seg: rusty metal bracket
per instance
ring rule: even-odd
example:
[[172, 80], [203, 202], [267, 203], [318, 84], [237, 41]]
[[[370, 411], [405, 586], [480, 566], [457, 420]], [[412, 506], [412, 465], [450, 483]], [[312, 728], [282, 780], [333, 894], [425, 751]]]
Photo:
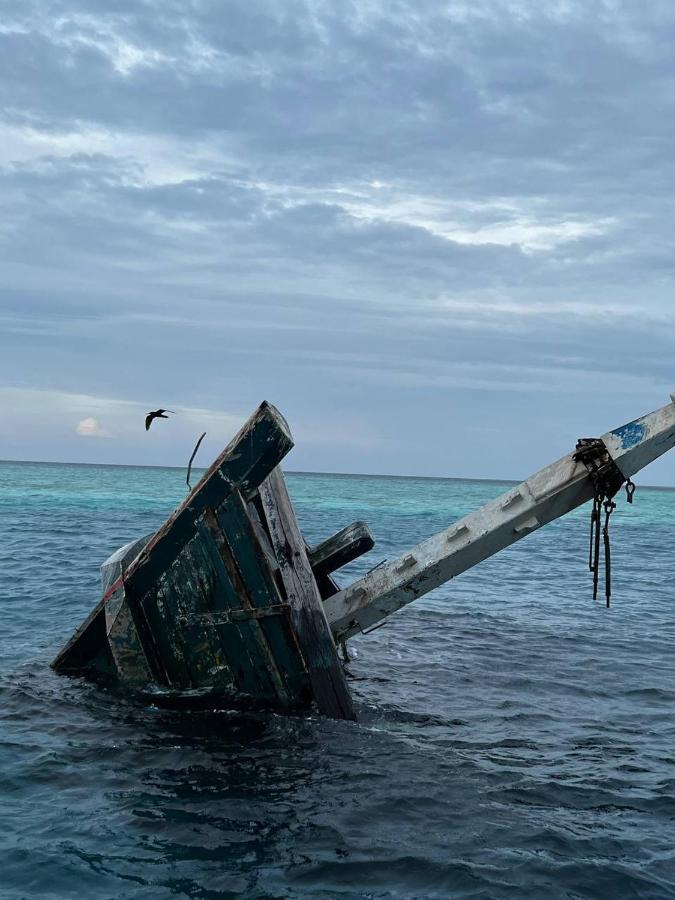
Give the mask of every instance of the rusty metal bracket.
[[603, 441], [598, 438], [582, 438], [577, 441], [574, 459], [583, 463], [587, 470], [597, 492], [601, 490], [604, 497], [610, 499], [616, 494], [626, 479], [610, 455]]
[[[590, 527], [589, 558], [589, 569], [593, 575], [593, 601], [597, 598], [599, 578], [600, 544], [601, 534], [605, 560], [605, 587], [606, 607], [610, 607], [611, 587], [611, 555], [609, 531], [610, 516], [616, 507], [613, 498], [625, 481], [628, 502], [632, 503], [635, 486], [631, 480], [626, 478], [610, 455], [604, 442], [598, 438], [582, 438], [578, 440], [573, 458], [583, 463], [587, 470], [593, 484], [594, 493]], [[605, 513], [604, 525], [600, 525], [603, 508]]]

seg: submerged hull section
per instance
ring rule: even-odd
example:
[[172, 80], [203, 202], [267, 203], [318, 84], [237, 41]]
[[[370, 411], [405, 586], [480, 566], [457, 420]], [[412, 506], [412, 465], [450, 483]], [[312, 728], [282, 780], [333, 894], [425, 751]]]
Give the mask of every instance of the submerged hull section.
[[322, 713], [339, 718], [354, 718], [351, 701], [312, 568], [278, 464], [293, 444], [285, 421], [273, 407], [263, 403], [159, 532], [120, 549], [103, 565], [104, 594], [96, 609], [52, 664], [58, 672], [114, 677], [131, 688], [156, 691], [166, 698], [208, 695], [230, 706], [262, 706], [283, 711], [317, 706]]

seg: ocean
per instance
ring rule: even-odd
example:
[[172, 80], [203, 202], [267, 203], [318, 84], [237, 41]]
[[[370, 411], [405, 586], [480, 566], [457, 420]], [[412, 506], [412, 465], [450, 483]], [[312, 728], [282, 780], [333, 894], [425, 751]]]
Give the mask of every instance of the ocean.
[[[99, 564], [119, 545], [156, 528], [184, 495], [184, 470], [25, 463], [0, 464], [0, 897], [138, 900], [249, 898], [675, 898], [675, 491], [639, 487], [632, 507], [621, 500], [613, 519], [613, 604], [593, 603], [587, 563], [588, 509], [580, 510], [528, 537], [395, 615], [384, 627], [353, 640], [349, 670], [359, 722], [336, 722], [313, 716], [244, 715], [227, 711], [167, 712], [126, 699], [77, 678], [56, 677], [48, 663], [99, 598]], [[305, 536], [313, 544], [356, 518], [368, 520], [378, 543], [372, 552], [340, 573], [342, 584], [438, 530], [508, 488], [504, 482], [290, 474], [289, 486]]]

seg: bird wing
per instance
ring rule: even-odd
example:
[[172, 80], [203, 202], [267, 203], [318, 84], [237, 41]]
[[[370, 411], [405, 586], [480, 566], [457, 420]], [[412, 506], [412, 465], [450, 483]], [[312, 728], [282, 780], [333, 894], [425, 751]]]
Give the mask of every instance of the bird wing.
[[152, 422], [154, 417], [153, 413], [149, 413], [146, 417], [145, 422], [145, 427], [146, 431], [148, 431]]

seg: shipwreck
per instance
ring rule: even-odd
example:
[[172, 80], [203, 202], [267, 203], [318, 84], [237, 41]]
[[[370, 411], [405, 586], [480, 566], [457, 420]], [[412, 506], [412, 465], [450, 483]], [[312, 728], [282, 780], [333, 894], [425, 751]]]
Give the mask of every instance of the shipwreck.
[[263, 402], [157, 533], [137, 539], [116, 551], [102, 566], [103, 597], [51, 664], [58, 673], [107, 680], [149, 696], [158, 703], [270, 709], [283, 712], [311, 709], [335, 718], [355, 719], [353, 704], [338, 650], [353, 636], [369, 630], [409, 603], [578, 506], [592, 500], [589, 564], [595, 597], [601, 577], [601, 547], [604, 551], [605, 591], [608, 606], [611, 592], [609, 521], [617, 491], [625, 485], [629, 501], [635, 488], [630, 477], [675, 445], [675, 401], [597, 438], [579, 440], [574, 450], [474, 512], [342, 589], [335, 580], [334, 571], [373, 548], [374, 541], [366, 523], [355, 522], [315, 547], [308, 546], [301, 533], [279, 464], [294, 445], [287, 422], [273, 406]]

